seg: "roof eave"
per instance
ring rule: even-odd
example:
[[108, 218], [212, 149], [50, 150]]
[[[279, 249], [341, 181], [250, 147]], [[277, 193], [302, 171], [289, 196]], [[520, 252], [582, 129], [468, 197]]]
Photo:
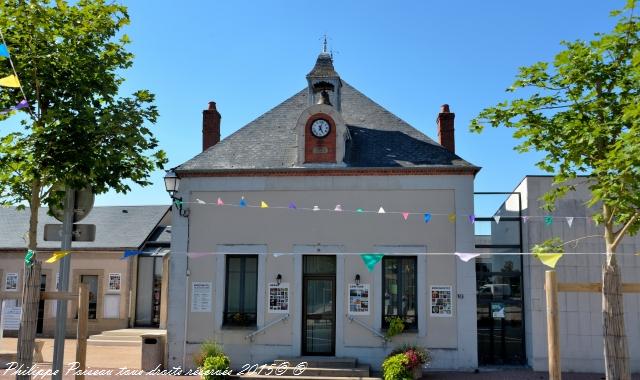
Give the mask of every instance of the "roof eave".
[[481, 167], [473, 166], [461, 166], [433, 165], [422, 167], [345, 167], [339, 168], [317, 167], [309, 168], [305, 167], [285, 168], [267, 168], [201, 169], [177, 169], [176, 173], [183, 177], [231, 177], [254, 176], [346, 176], [379, 175], [475, 175], [480, 171]]

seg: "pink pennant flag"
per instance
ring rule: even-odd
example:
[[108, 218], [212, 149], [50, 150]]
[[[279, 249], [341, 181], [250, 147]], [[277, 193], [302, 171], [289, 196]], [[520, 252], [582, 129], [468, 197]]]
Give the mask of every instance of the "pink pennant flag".
[[479, 256], [480, 256], [480, 254], [472, 253], [461, 253], [458, 252], [454, 253], [458, 258], [464, 262], [467, 262]]
[[402, 212], [402, 217], [403, 215], [404, 220], [407, 220], [409, 216], [410, 213], [408, 212]]
[[224, 203], [220, 197], [217, 199], [217, 205], [220, 206], [224, 205]]

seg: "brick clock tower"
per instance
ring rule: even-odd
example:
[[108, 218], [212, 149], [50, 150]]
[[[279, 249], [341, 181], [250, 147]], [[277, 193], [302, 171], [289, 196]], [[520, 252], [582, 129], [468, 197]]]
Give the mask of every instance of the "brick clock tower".
[[345, 141], [349, 136], [346, 126], [340, 114], [341, 106], [341, 91], [342, 83], [338, 74], [334, 69], [331, 55], [324, 50], [319, 56], [313, 69], [307, 76], [309, 106], [300, 116], [297, 123], [298, 135], [298, 162], [302, 165], [324, 164], [343, 165]]

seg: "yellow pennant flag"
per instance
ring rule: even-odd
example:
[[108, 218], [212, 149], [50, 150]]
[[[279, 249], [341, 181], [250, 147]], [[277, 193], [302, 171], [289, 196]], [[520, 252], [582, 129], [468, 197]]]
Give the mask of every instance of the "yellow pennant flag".
[[15, 75], [10, 75], [8, 76], [0, 79], [0, 86], [16, 88], [20, 88], [20, 83], [18, 79]]
[[71, 252], [69, 251], [55, 251], [51, 257], [47, 260], [46, 259], [46, 263], [53, 263], [59, 260]]
[[261, 206], [259, 207], [263, 208], [267, 208], [269, 207], [267, 203], [265, 201], [261, 201]]
[[554, 269], [557, 263], [563, 255], [563, 253], [539, 253], [533, 255], [537, 258], [545, 265]]
[[449, 222], [454, 223], [456, 220], [456, 214], [454, 213], [450, 213], [448, 216], [448, 218]]

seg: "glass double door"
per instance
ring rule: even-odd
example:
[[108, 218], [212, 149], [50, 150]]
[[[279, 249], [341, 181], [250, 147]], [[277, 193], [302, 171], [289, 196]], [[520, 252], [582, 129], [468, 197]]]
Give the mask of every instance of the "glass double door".
[[313, 257], [313, 259], [305, 256], [305, 273], [303, 277], [303, 309], [302, 332], [302, 355], [327, 355], [331, 356], [335, 354], [335, 322], [336, 318], [335, 307], [335, 271], [330, 269], [335, 267], [335, 256]]

